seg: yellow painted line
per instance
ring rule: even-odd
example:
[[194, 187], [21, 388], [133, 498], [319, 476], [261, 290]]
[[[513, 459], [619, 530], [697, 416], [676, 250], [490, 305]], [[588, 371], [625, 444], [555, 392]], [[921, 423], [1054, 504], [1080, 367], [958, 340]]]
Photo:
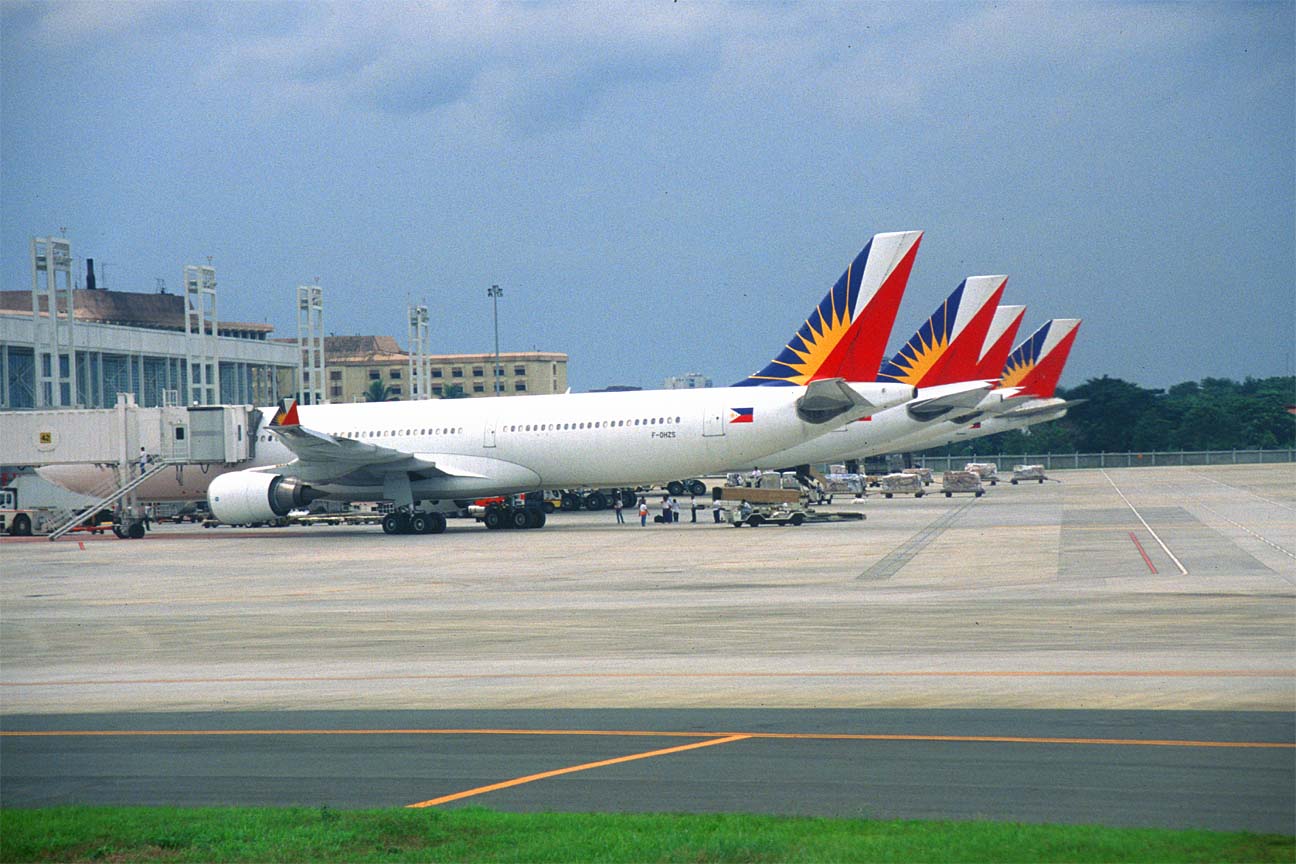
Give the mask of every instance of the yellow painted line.
[[247, 683], [271, 683], [488, 680], [612, 680], [803, 679], [937, 678], [1296, 678], [1296, 669], [1222, 669], [1110, 670], [929, 670], [873, 671], [730, 672], [524, 673], [461, 673], [389, 675], [251, 676], [172, 678], [102, 679], [75, 679], [51, 681], [0, 681], [0, 687], [35, 687]]
[[685, 745], [650, 751], [538, 773], [407, 805], [408, 808], [425, 808], [557, 776], [623, 763], [748, 739], [750, 735], [737, 734], [726, 737], [710, 739]]
[[1282, 749], [1296, 749], [1296, 743], [1282, 742], [1235, 742], [1167, 739], [1130, 739], [1006, 736], [958, 736], [895, 734], [806, 733], [752, 733], [749, 737], [766, 739], [821, 740], [901, 741], [922, 742], [1059, 744], [1070, 745], [1206, 747]]
[[[52, 737], [173, 737], [196, 736], [386, 736], [394, 735], [427, 736], [555, 736], [705, 738], [700, 744], [684, 745], [683, 749], [737, 739], [852, 741], [963, 743], [1016, 743], [1078, 745], [1296, 749], [1296, 742], [1211, 741], [1186, 739], [1149, 739], [1017, 736], [856, 733], [804, 733], [696, 731], [499, 729], [429, 728], [405, 729], [284, 729], [180, 730], [72, 730], [0, 731], [0, 737], [29, 738]], [[671, 749], [648, 755], [675, 751]]]

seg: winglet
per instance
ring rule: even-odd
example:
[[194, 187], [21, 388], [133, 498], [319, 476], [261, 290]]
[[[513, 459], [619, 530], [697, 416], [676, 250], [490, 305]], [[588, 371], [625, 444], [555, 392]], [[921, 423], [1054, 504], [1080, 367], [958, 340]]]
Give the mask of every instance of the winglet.
[[299, 423], [296, 399], [286, 398], [281, 401], [280, 407], [268, 426], [274, 427], [298, 426]]

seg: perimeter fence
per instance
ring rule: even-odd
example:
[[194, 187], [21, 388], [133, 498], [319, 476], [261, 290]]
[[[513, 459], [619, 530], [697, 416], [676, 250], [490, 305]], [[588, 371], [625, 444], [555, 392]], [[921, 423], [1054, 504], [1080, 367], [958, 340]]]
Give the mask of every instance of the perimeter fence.
[[979, 453], [971, 455], [932, 455], [914, 454], [913, 465], [939, 471], [962, 469], [968, 462], [994, 462], [1003, 470], [1010, 470], [1012, 466], [1022, 464], [1044, 466], [1046, 470], [1173, 466], [1194, 466], [1287, 463], [1296, 462], [1296, 449], [1255, 450], [1239, 449], [1232, 450], [1096, 453]]

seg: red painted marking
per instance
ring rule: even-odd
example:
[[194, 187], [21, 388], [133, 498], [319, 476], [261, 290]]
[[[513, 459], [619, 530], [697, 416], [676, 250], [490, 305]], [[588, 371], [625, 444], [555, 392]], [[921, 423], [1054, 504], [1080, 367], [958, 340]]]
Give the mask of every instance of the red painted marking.
[[1152, 574], [1157, 574], [1158, 570], [1150, 559], [1134, 532], [1130, 530], [1129, 535]]

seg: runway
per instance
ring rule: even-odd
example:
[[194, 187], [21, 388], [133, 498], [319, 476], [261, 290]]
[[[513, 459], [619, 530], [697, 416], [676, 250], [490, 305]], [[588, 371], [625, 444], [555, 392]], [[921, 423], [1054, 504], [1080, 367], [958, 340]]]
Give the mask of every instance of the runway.
[[977, 819], [1128, 826], [1193, 827], [1291, 834], [1295, 809], [1293, 716], [1276, 712], [840, 711], [606, 711], [308, 712], [10, 717], [0, 740], [6, 807], [67, 803], [368, 807], [476, 805], [515, 811], [730, 811], [882, 818]]
[[[229, 530], [166, 526], [141, 541], [0, 542], [0, 723], [5, 731], [89, 713], [139, 730], [196, 711], [217, 724], [308, 715], [296, 712], [354, 711], [338, 729], [390, 725], [389, 712], [432, 712], [417, 726], [465, 728], [488, 729], [494, 710], [555, 713], [550, 729], [588, 728], [587, 711], [631, 711], [608, 731], [729, 731], [749, 737], [476, 795], [490, 807], [582, 807], [623, 800], [617, 807], [755, 809], [771, 812], [857, 812], [1060, 820], [1073, 801], [1077, 812], [1110, 824], [1165, 824], [1175, 806], [1206, 824], [1247, 824], [1243, 813], [1291, 814], [1293, 755], [1288, 749], [1009, 742], [764, 739], [752, 731], [879, 733], [956, 736], [973, 727], [992, 737], [1291, 742], [1296, 690], [1296, 466], [1059, 471], [1059, 483], [991, 489], [983, 499], [930, 497], [837, 504], [866, 513], [866, 522], [752, 530], [710, 525], [616, 526], [610, 513], [558, 514], [543, 531], [493, 532], [460, 520], [443, 536], [387, 537], [375, 528]], [[287, 766], [281, 802], [301, 793], [337, 802], [407, 804], [534, 773], [681, 743], [568, 736], [452, 739], [425, 735], [387, 748], [442, 753], [457, 772], [384, 781], [365, 755], [346, 755], [337, 783], [294, 784], [289, 736], [252, 737], [259, 760]], [[243, 752], [229, 736], [166, 750], [212, 790], [237, 791], [188, 756]], [[59, 776], [57, 800], [136, 795], [134, 774], [107, 784], [74, 773]], [[675, 763], [703, 770], [668, 782], [679, 794], [635, 796], [637, 781], [597, 790], [600, 775], [650, 776]], [[1267, 776], [1263, 803], [1226, 793], [1215, 806], [1204, 777]], [[14, 755], [37, 745], [5, 735], [0, 792], [7, 805], [20, 788]], [[46, 740], [46, 764], [75, 767], [55, 754], [107, 747], [74, 737]], [[1254, 717], [1264, 734], [1218, 735], [1219, 717]], [[1201, 807], [1172, 804], [1175, 787], [1203, 789]], [[781, 776], [780, 792], [760, 793], [755, 779]], [[348, 773], [382, 796], [340, 788]], [[993, 790], [1015, 784], [1028, 791], [1014, 803]], [[595, 790], [550, 802], [547, 789]], [[712, 719], [679, 726], [681, 708]], [[882, 708], [914, 712], [897, 728]], [[993, 723], [950, 719], [998, 714]], [[553, 743], [572, 737], [588, 752]], [[474, 773], [474, 753], [492, 768]], [[1167, 798], [1148, 791], [1164, 778]]]

